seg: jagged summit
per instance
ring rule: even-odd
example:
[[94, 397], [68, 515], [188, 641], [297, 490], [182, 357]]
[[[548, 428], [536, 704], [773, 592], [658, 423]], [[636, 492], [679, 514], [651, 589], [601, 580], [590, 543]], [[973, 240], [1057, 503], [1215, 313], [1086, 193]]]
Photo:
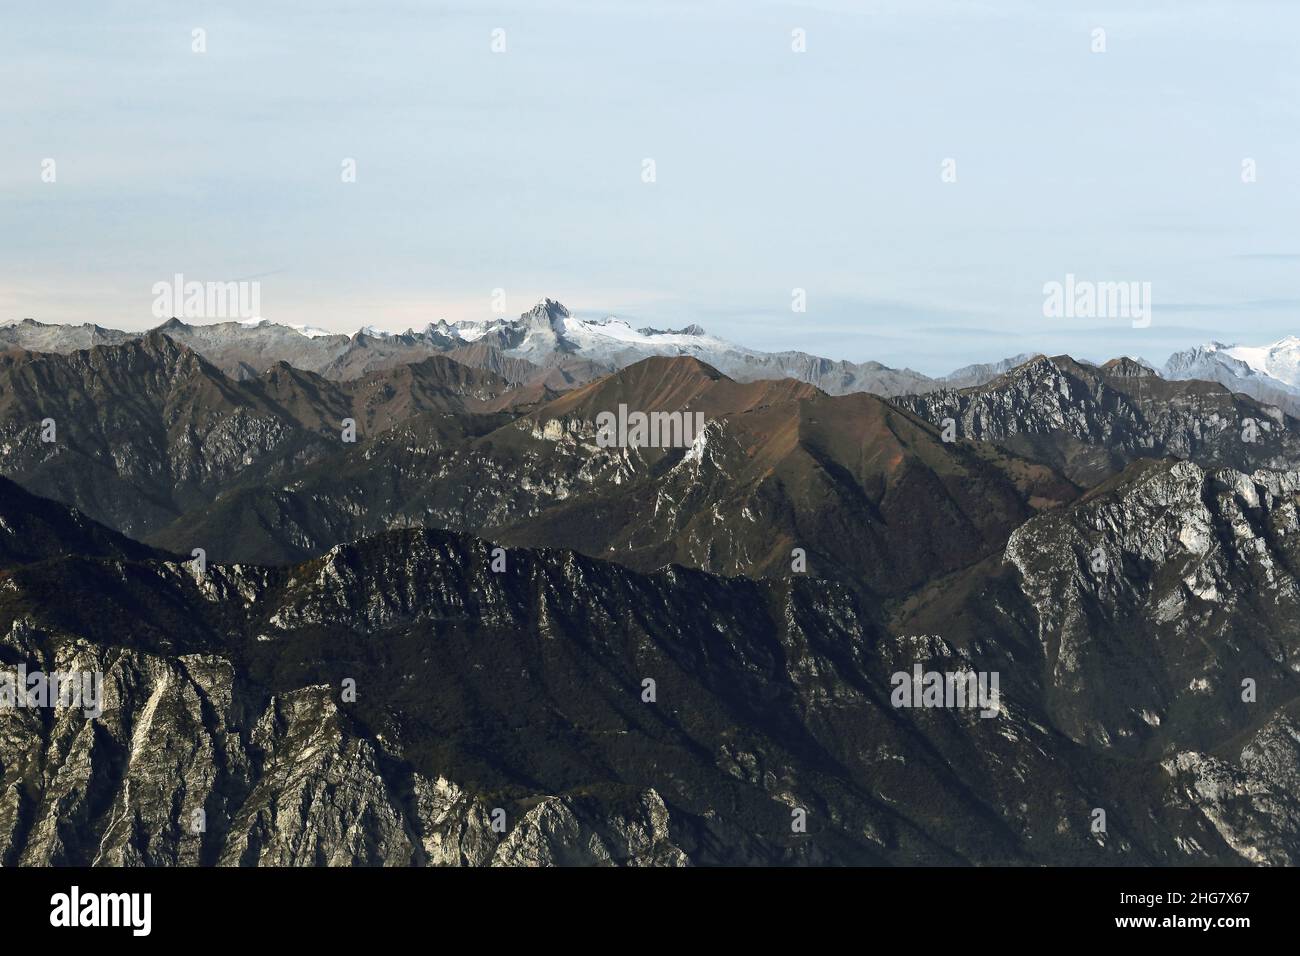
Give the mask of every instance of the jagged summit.
[[1125, 356], [1110, 360], [1099, 367], [1110, 373], [1126, 377], [1159, 377], [1158, 372], [1145, 362]]
[[530, 320], [544, 320], [548, 322], [553, 322], [571, 317], [571, 312], [561, 303], [556, 300], [547, 297], [539, 300], [535, 306], [523, 315], [521, 319], [526, 322]]

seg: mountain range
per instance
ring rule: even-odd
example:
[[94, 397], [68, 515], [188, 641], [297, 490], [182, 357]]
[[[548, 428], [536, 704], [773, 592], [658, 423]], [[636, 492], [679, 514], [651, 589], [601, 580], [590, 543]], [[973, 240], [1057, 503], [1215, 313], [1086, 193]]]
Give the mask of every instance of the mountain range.
[[[421, 333], [334, 336], [267, 324], [166, 325], [143, 334], [11, 324], [0, 372], [0, 670], [102, 673], [101, 711], [0, 707], [0, 863], [8, 865], [279, 865], [1296, 864], [1300, 859], [1300, 425], [1286, 407], [1217, 379], [1160, 374], [1139, 361], [1032, 356], [938, 380], [743, 351], [690, 327], [675, 332], [580, 322], [549, 300], [519, 320], [432, 326]], [[656, 446], [602, 440], [599, 418], [618, 409], [701, 418], [697, 435]], [[996, 682], [991, 709], [920, 697], [923, 675], [981, 675]], [[1284, 376], [1284, 348], [1256, 363]]]
[[[515, 319], [440, 321], [396, 334], [367, 325], [351, 335], [257, 319], [190, 324], [174, 317], [156, 329], [202, 355], [225, 374], [237, 380], [256, 378], [279, 361], [332, 380], [345, 380], [441, 354], [467, 366], [493, 371], [514, 384], [536, 384], [558, 391], [587, 382], [651, 356], [692, 356], [741, 382], [790, 378], [809, 383], [832, 396], [864, 391], [887, 397], [980, 386], [1036, 356], [1026, 353], [991, 363], [972, 364], [937, 378], [872, 362], [857, 363], [820, 357], [797, 351], [761, 352], [720, 339], [694, 324], [675, 331], [636, 327], [614, 316], [594, 320], [575, 317], [564, 305], [548, 297]], [[1300, 417], [1300, 337], [1290, 336], [1264, 346], [1225, 345], [1215, 341], [1173, 353], [1159, 371], [1164, 379], [1212, 381]], [[144, 335], [99, 326], [48, 324], [25, 318], [0, 324], [0, 345], [41, 352], [67, 353], [100, 345], [121, 344]]]
[[[625, 321], [612, 316], [597, 320], [578, 319], [555, 300], [545, 299], [516, 319], [430, 323], [424, 329], [393, 333], [366, 326], [350, 336], [259, 320], [225, 321], [193, 326], [173, 317], [154, 330], [197, 352], [230, 377], [239, 380], [256, 378], [278, 361], [332, 380], [345, 380], [441, 354], [470, 367], [489, 369], [512, 382], [562, 389], [587, 382], [651, 356], [692, 356], [739, 381], [792, 378], [812, 384], [830, 395], [866, 391], [887, 396], [946, 386], [958, 387], [979, 384], [1029, 357], [1025, 355], [988, 365], [971, 365], [937, 380], [908, 369], [896, 370], [876, 362], [856, 363], [827, 359], [795, 351], [768, 353], [746, 348], [709, 335], [697, 324], [678, 330], [634, 329]], [[143, 335], [89, 325], [49, 325], [26, 319], [0, 326], [0, 345], [37, 351], [66, 353], [99, 345], [121, 344]]]

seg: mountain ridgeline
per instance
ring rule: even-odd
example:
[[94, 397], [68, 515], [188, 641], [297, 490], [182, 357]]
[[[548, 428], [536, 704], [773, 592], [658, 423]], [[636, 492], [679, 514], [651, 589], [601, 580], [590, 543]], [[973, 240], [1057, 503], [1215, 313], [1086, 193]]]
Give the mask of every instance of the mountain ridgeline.
[[[696, 326], [671, 332], [580, 321], [549, 299], [519, 320], [437, 325], [404, 335], [313, 336], [267, 323], [166, 326], [137, 337], [96, 327], [9, 326], [0, 369], [0, 863], [7, 865], [1296, 865], [1300, 859], [1300, 428], [1287, 409], [1218, 381], [1165, 376], [1140, 363], [1032, 356], [936, 378], [722, 346]], [[94, 699], [63, 706], [5, 697], [5, 675], [96, 674]], [[597, 420], [618, 410], [703, 422], [679, 441], [602, 440]]]
[[[531, 385], [561, 390], [591, 381], [651, 356], [693, 357], [740, 381], [792, 378], [811, 384], [832, 395], [863, 391], [889, 395], [979, 384], [1030, 357], [1022, 356], [996, 363], [968, 366], [937, 379], [906, 369], [893, 369], [876, 362], [856, 363], [829, 359], [797, 351], [761, 352], [712, 336], [696, 324], [679, 330], [638, 329], [613, 316], [595, 320], [578, 318], [559, 302], [545, 298], [516, 318], [495, 317], [485, 321], [433, 322], [423, 328], [394, 333], [366, 327], [349, 336], [257, 319], [194, 324], [173, 317], [154, 330], [195, 351], [234, 380], [255, 379], [278, 361], [331, 380], [342, 381], [441, 355], [468, 366], [492, 371], [516, 385]], [[76, 326], [50, 325], [27, 319], [0, 325], [0, 347], [62, 353], [128, 342], [143, 336], [90, 324]]]

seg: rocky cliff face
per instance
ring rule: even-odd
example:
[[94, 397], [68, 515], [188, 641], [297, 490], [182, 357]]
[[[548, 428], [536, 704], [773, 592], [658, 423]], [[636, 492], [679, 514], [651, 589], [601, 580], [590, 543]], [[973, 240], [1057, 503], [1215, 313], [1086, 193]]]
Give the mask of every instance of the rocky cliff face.
[[[835, 585], [806, 578], [761, 583], [677, 569], [646, 575], [565, 552], [505, 550], [451, 533], [403, 530], [334, 549], [320, 558], [284, 569], [66, 557], [15, 567], [0, 577], [0, 669], [103, 673], [102, 711], [0, 709], [0, 857], [7, 863], [377, 865], [1284, 862], [1300, 859], [1294, 672], [1295, 625], [1245, 645], [1244, 633], [1264, 609], [1280, 622], [1292, 614], [1292, 584], [1246, 594], [1246, 584], [1282, 560], [1269, 538], [1292, 533], [1295, 481], [1205, 475], [1177, 464], [1063, 512], [1031, 519], [1006, 552], [931, 594], [952, 621], [957, 590], [998, 616], [932, 633], [919, 606], [895, 616]], [[1169, 575], [1153, 566], [1121, 613], [1096, 617], [1088, 646], [1070, 645], [1072, 592], [1086, 584], [1039, 543], [1100, 524], [1117, 555], [1126, 545], [1174, 566], [1182, 582], [1201, 549], [1194, 484], [1220, 489], [1210, 521], [1260, 509], [1221, 566], [1222, 628], [1161, 634], [1156, 655], [1134, 621], [1161, 623]], [[894, 706], [892, 674], [924, 669], [1001, 674], [997, 712]], [[1128, 536], [1161, 501], [1171, 509], [1159, 542]], [[1238, 666], [1258, 667], [1258, 702], [1238, 705]], [[1117, 685], [1115, 661], [1150, 656], [1142, 678]], [[1161, 693], [1186, 681], [1194, 697], [1187, 703]], [[1098, 807], [1110, 820], [1101, 834], [1090, 827]], [[1138, 740], [1134, 715], [1152, 732]]]
[[1253, 472], [1256, 468], [1288, 468], [1300, 463], [1300, 423], [1279, 409], [1205, 381], [1167, 381], [1145, 366], [1124, 358], [1096, 367], [1062, 356], [1037, 358], [982, 386], [896, 398], [894, 403], [937, 425], [952, 421], [954, 438], [997, 441], [1020, 454], [1050, 463], [1081, 484], [1093, 485], [1138, 457], [1178, 456], [1214, 467], [1225, 466]]
[[170, 658], [132, 652], [110, 653], [76, 641], [63, 645], [54, 659], [42, 660], [35, 635], [19, 621], [3, 641], [6, 652], [24, 651], [49, 668], [103, 670], [108, 686], [104, 716], [91, 722], [72, 712], [47, 722], [0, 717], [7, 733], [0, 747], [7, 787], [0, 801], [0, 858], [8, 865], [172, 866], [179, 865], [279, 866], [428, 865], [680, 865], [687, 858], [672, 842], [669, 812], [653, 789], [615, 805], [577, 796], [539, 794], [535, 799], [503, 801], [514, 818], [507, 829], [494, 826], [494, 807], [443, 778], [429, 778], [401, 766], [343, 713], [330, 687], [309, 687], [268, 697], [243, 686], [227, 658], [198, 653]]
[[1300, 569], [1300, 472], [1259, 472], [1249, 476], [1230, 470], [1210, 472], [1188, 461], [1141, 464], [1071, 508], [1027, 522], [1010, 536], [1005, 557], [1021, 574], [1023, 591], [1034, 607], [1052, 695], [1059, 704], [1058, 721], [1073, 737], [1128, 749], [1156, 746], [1175, 736], [1206, 740], [1247, 723], [1254, 709], [1241, 699], [1242, 681], [1249, 681], [1256, 695], [1283, 696], [1300, 672], [1300, 584], [1295, 576]]

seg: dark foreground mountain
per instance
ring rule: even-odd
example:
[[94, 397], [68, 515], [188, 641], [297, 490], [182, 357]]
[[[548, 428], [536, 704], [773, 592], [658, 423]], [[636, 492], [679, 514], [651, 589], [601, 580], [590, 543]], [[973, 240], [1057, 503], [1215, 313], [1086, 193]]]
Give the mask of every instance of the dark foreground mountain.
[[[1088, 501], [1028, 520], [1001, 555], [922, 595], [893, 616], [841, 586], [803, 576], [761, 582], [674, 568], [648, 575], [567, 552], [508, 550], [461, 535], [421, 530], [385, 533], [285, 569], [56, 557], [0, 573], [0, 657], [6, 669], [102, 672], [102, 711], [0, 709], [0, 859], [7, 864], [345, 864], [1220, 863], [1300, 862], [1300, 724], [1296, 719], [1296, 475], [1268, 480], [1202, 472], [1187, 463], [1149, 463]], [[1000, 674], [994, 717], [972, 707], [896, 708], [891, 674], [922, 669]], [[1124, 583], [1075, 567], [1095, 537]], [[1242, 703], [1238, 677], [1257, 680], [1258, 700]]]
[[63, 556], [115, 558], [127, 560], [163, 559], [171, 556], [141, 544], [89, 519], [78, 511], [29, 493], [13, 482], [0, 477], [0, 570]]

